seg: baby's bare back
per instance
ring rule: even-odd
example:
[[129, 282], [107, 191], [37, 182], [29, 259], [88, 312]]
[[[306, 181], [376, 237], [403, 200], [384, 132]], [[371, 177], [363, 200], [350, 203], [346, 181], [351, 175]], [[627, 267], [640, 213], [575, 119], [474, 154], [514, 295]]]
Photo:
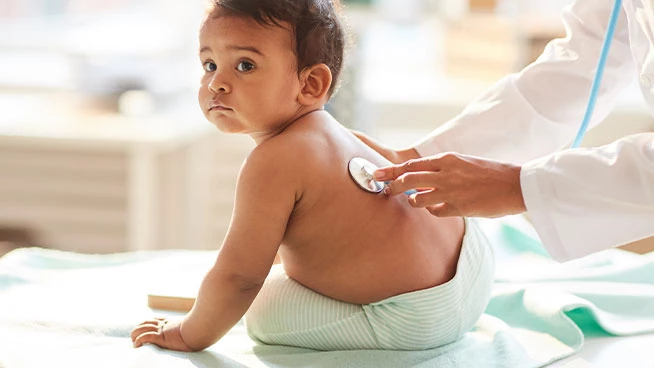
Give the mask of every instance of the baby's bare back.
[[393, 197], [367, 192], [358, 187], [349, 176], [347, 165], [351, 157], [362, 157], [380, 166], [388, 164], [387, 160], [361, 142], [326, 113], [322, 112], [291, 126], [284, 132], [286, 144], [299, 144], [297, 162], [288, 164], [298, 165], [302, 173], [302, 188], [287, 227], [280, 253], [287, 274], [300, 283], [320, 293], [336, 299], [352, 303], [365, 304], [381, 300], [394, 295], [426, 288], [444, 283], [454, 276], [464, 230], [462, 218], [438, 218], [421, 209], [411, 208], [405, 195]]

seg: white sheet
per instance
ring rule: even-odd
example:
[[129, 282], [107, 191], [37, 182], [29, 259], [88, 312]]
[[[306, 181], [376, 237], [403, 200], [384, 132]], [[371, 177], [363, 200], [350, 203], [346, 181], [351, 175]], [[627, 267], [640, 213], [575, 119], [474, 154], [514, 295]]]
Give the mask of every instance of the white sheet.
[[[0, 259], [0, 367], [12, 368], [33, 367], [348, 367], [539, 367], [583, 350], [584, 338], [580, 331], [594, 336], [591, 341], [614, 341], [604, 330], [625, 334], [654, 331], [654, 254], [640, 256], [617, 250], [605, 252], [579, 262], [560, 265], [543, 256], [542, 249], [529, 235], [501, 222], [487, 222], [489, 232], [497, 244], [498, 272], [495, 291], [487, 312], [472, 331], [462, 341], [437, 349], [413, 352], [379, 351], [318, 352], [298, 348], [255, 345], [246, 335], [242, 324], [237, 325], [225, 338], [204, 352], [190, 354], [165, 351], [153, 346], [132, 349], [129, 333], [135, 324], [153, 316], [171, 314], [151, 311], [146, 305], [146, 294], [171, 280], [171, 275], [182, 275], [192, 288], [214, 260], [215, 252], [170, 251], [100, 255], [85, 255], [34, 248], [17, 250]], [[646, 353], [631, 352], [637, 358], [628, 367], [653, 367]], [[577, 325], [564, 311], [577, 308]], [[596, 353], [583, 361], [606, 360]], [[567, 361], [576, 365], [582, 358], [574, 356]]]

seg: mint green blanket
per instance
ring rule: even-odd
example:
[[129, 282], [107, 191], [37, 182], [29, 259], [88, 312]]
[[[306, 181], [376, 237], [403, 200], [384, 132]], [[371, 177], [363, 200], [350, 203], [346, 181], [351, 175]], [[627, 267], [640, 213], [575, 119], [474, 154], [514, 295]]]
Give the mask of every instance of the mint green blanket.
[[483, 225], [496, 245], [497, 267], [496, 285], [488, 308], [474, 329], [458, 342], [435, 349], [423, 351], [350, 351], [320, 352], [290, 347], [257, 345], [247, 338], [242, 324], [236, 325], [225, 338], [204, 352], [190, 354], [165, 351], [153, 346], [133, 349], [128, 335], [133, 325], [154, 314], [146, 305], [146, 294], [172, 278], [170, 274], [183, 275], [192, 286], [213, 262], [216, 252], [188, 251], [139, 252], [109, 255], [86, 255], [34, 248], [16, 250], [0, 259], [0, 367], [326, 367], [540, 367], [573, 354], [584, 345], [584, 335], [591, 337], [650, 333], [654, 332], [654, 253], [638, 255], [618, 250], [610, 250], [576, 261], [560, 264], [550, 260], [524, 223], [514, 217], [497, 220], [484, 220]]

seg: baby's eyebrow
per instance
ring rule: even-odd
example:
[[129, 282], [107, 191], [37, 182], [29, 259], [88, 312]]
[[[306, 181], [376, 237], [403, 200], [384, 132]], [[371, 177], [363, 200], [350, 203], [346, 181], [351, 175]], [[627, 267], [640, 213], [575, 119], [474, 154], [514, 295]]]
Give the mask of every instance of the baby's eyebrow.
[[[260, 50], [255, 47], [251, 46], [230, 45], [226, 48], [230, 50], [241, 51], [247, 51], [258, 54], [258, 55], [265, 56]], [[210, 46], [205, 46], [200, 48], [199, 53], [201, 54], [204, 52], [210, 52], [211, 50]]]
[[226, 47], [231, 50], [242, 51], [247, 51], [258, 54], [258, 55], [263, 56], [265, 55], [260, 51], [260, 50], [255, 47], [251, 46], [245, 46], [233, 45]]

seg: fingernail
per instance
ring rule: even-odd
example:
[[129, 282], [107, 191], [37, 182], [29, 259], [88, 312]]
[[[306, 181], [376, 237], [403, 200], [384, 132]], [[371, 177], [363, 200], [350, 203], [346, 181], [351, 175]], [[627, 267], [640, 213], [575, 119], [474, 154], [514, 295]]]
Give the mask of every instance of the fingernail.
[[379, 180], [383, 179], [385, 177], [385, 173], [383, 171], [375, 170], [373, 174], [374, 179]]
[[383, 192], [385, 195], [389, 195], [391, 191], [389, 187], [387, 185], [385, 188], [384, 186]]

